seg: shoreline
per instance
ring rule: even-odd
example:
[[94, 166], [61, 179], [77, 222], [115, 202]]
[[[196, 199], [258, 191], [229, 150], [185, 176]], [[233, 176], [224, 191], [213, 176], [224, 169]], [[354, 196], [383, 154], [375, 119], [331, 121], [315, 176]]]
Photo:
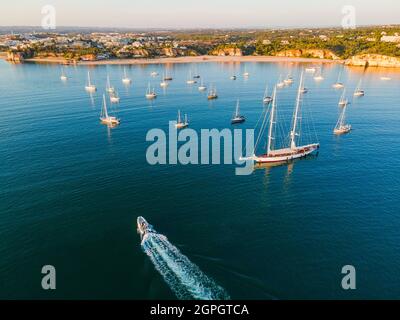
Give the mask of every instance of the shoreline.
[[[79, 61], [76, 65], [92, 66], [95, 65], [137, 65], [160, 64], [191, 63], [200, 63], [213, 62], [230, 63], [253, 62], [266, 62], [299, 63], [310, 63], [314, 64], [333, 63], [343, 64], [345, 60], [336, 60], [313, 58], [283, 57], [271, 56], [208, 56], [192, 56], [176, 57], [148, 58], [126, 59], [115, 59], [91, 61]], [[66, 64], [67, 60], [60, 58], [30, 58], [23, 61], [29, 63], [47, 63]]]

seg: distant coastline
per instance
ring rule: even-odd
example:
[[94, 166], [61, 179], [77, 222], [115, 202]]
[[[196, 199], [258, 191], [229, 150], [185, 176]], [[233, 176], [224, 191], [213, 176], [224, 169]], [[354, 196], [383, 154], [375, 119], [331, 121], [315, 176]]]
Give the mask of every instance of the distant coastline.
[[[250, 62], [279, 62], [286, 63], [284, 62], [299, 63], [310, 63], [314, 64], [323, 63], [344, 63], [344, 60], [337, 60], [313, 58], [293, 57], [262, 56], [218, 56], [204, 55], [202, 56], [167, 57], [153, 58], [138, 58], [134, 59], [130, 58], [126, 59], [113, 59], [90, 61], [80, 61], [75, 64], [80, 65], [84, 65], [88, 66], [95, 65], [127, 65], [150, 64], [196, 63], [215, 62], [231, 63]], [[24, 62], [29, 63], [45, 63], [66, 64], [67, 60], [63, 58], [53, 57], [46, 58], [33, 58], [25, 59]], [[6, 57], [0, 54], [0, 58], [4, 58]]]

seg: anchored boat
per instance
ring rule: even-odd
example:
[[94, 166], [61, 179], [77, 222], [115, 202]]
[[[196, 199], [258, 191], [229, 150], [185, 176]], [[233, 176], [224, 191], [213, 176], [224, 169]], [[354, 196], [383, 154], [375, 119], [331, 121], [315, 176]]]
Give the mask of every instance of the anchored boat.
[[[288, 147], [279, 149], [275, 149], [273, 148], [275, 137], [274, 138], [275, 126], [277, 122], [276, 115], [277, 104], [276, 97], [276, 86], [274, 90], [270, 116], [268, 136], [266, 153], [259, 156], [253, 155], [253, 157], [241, 159], [244, 160], [252, 160], [257, 163], [270, 163], [285, 162], [304, 157], [319, 149], [319, 143], [315, 143], [304, 145], [297, 145], [297, 141], [300, 136], [299, 121], [301, 118], [300, 111], [303, 83], [303, 73], [302, 73], [298, 90], [295, 109], [293, 116], [292, 127], [290, 133], [290, 142]], [[261, 129], [260, 134], [264, 132], [264, 128]]]
[[120, 124], [120, 119], [119, 119], [114, 116], [110, 116], [108, 113], [106, 99], [104, 93], [103, 95], [103, 104], [100, 116], [100, 120], [102, 124], [105, 124], [111, 126], [115, 126]]
[[336, 125], [334, 129], [334, 134], [337, 135], [345, 134], [350, 132], [351, 130], [351, 125], [349, 124], [345, 124], [345, 114], [347, 107], [348, 104], [346, 102], [343, 107], [339, 116], [339, 118]]
[[245, 117], [241, 115], [240, 114], [239, 110], [240, 106], [240, 103], [238, 99], [235, 112], [233, 118], [231, 120], [231, 124], [237, 124], [245, 122]]
[[187, 117], [187, 114], [185, 114], [183, 122], [181, 118], [180, 110], [178, 110], [178, 114], [177, 123], [175, 125], [176, 129], [182, 129], [188, 127], [189, 125]]
[[95, 92], [97, 89], [95, 85], [91, 83], [91, 80], [90, 73], [88, 70], [87, 77], [88, 75], [87, 82], [87, 83], [85, 87], [85, 90], [89, 92]]

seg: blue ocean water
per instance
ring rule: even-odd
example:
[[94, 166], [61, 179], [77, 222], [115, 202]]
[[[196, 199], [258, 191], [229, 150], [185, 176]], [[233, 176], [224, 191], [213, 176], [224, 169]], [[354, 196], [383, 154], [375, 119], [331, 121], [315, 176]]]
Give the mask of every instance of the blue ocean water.
[[[230, 128], [230, 120], [238, 97], [247, 122], [236, 128], [253, 128], [263, 111], [262, 99], [266, 83], [271, 88], [280, 76], [294, 75], [295, 84], [279, 91], [279, 114], [287, 127], [292, 113], [300, 70], [306, 65], [285, 63], [217, 63], [126, 66], [133, 83], [125, 87], [121, 82], [123, 66], [66, 67], [67, 82], [60, 81], [60, 67], [56, 65], [24, 64], [15, 66], [0, 60], [0, 292], [0, 298], [135, 299], [174, 299], [175, 295], [142, 250], [136, 228], [136, 217], [142, 215], [234, 299], [312, 299], [400, 298], [400, 213], [399, 134], [400, 124], [400, 74], [397, 70], [345, 68], [340, 80], [347, 85], [351, 103], [346, 116], [354, 130], [346, 136], [336, 137], [331, 133], [337, 120], [340, 92], [332, 88], [342, 67], [338, 65], [323, 65], [324, 82], [316, 83], [309, 74], [305, 84], [310, 90], [306, 97], [304, 118], [312, 118], [321, 148], [318, 156], [283, 166], [255, 170], [251, 176], [234, 175], [235, 165], [178, 165], [150, 166], [146, 161], [146, 133], [153, 128], [168, 129], [168, 120], [175, 120], [178, 108], [189, 115], [191, 128], [197, 131], [203, 128]], [[122, 101], [115, 109], [122, 121], [119, 127], [110, 129], [98, 123], [107, 72]], [[216, 84], [220, 99], [211, 102], [193, 86], [187, 86], [186, 81], [190, 69], [196, 69], [207, 85]], [[41, 288], [41, 268], [49, 263], [57, 269], [57, 290], [48, 292]], [[357, 290], [347, 292], [341, 288], [342, 265], [354, 265], [357, 271]], [[157, 70], [161, 76], [165, 67], [174, 79], [165, 91], [159, 87], [160, 78], [150, 78], [150, 71]], [[99, 90], [91, 96], [84, 89], [88, 68]], [[155, 86], [159, 96], [151, 103], [143, 96], [149, 82]], [[352, 92], [361, 77], [366, 94], [362, 99], [352, 99]], [[244, 69], [251, 73], [247, 80], [241, 76]], [[380, 76], [391, 76], [392, 81], [381, 81]], [[239, 75], [235, 82], [228, 78], [233, 74]]]

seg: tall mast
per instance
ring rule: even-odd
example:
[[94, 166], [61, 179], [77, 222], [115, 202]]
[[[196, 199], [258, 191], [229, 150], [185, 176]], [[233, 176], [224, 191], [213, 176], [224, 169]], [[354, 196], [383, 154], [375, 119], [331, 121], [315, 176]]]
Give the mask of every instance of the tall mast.
[[92, 86], [91, 85], [90, 73], [88, 70], [88, 86]]
[[272, 140], [274, 140], [273, 135], [273, 126], [275, 122], [275, 118], [276, 102], [276, 87], [274, 88], [273, 97], [273, 101], [271, 110], [270, 121], [268, 137], [267, 151], [267, 155], [269, 155], [271, 151], [272, 144]]
[[238, 117], [239, 115], [239, 100], [238, 98], [236, 108], [236, 112], [235, 117]]
[[297, 133], [296, 132], [297, 128], [298, 118], [301, 100], [301, 91], [303, 87], [303, 72], [302, 70], [301, 76], [297, 97], [295, 111], [294, 110], [293, 121], [292, 130], [290, 134], [291, 141], [290, 143], [290, 147], [291, 149], [295, 149], [296, 147], [296, 137]]
[[106, 118], [110, 117], [108, 115], [106, 101], [105, 95], [103, 93], [103, 110], [105, 118]]
[[344, 125], [345, 119], [345, 115], [347, 104], [348, 103], [346, 103], [343, 108], [340, 119], [340, 123], [339, 124], [340, 127]]
[[181, 123], [181, 117], [180, 110], [178, 110], [178, 123]]

